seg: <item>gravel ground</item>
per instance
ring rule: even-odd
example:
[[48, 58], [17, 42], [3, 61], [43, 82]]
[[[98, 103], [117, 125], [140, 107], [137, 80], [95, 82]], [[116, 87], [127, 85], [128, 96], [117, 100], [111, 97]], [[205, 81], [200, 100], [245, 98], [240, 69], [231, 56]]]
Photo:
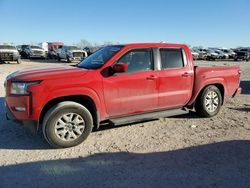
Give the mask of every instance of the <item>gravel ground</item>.
[[66, 149], [51, 149], [41, 135], [33, 136], [26, 133], [22, 126], [5, 120], [4, 103], [4, 91], [3, 82], [7, 75], [17, 70], [33, 66], [40, 67], [64, 64], [51, 61], [50, 62], [36, 60], [32, 61], [25, 60], [21, 65], [13, 63], [0, 65], [0, 166], [0, 187], [42, 187], [51, 186], [70, 187], [74, 186], [99, 187], [250, 187], [250, 86], [250, 62], [202, 62], [197, 62], [199, 66], [214, 65], [240, 65], [243, 72], [242, 79], [243, 94], [235, 99], [227, 99], [220, 113], [215, 117], [206, 119], [198, 117], [193, 112], [187, 115], [169, 118], [162, 118], [158, 120], [118, 127], [104, 127], [99, 131], [93, 132], [85, 142], [77, 147]]

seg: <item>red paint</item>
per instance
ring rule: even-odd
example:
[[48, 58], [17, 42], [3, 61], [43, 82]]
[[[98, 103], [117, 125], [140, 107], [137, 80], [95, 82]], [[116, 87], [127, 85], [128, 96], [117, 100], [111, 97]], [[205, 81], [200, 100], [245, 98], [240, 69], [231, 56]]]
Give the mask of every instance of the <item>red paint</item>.
[[[205, 86], [213, 84], [219, 84], [223, 86], [225, 91], [225, 96], [232, 96], [236, 93], [240, 93], [239, 84], [240, 80], [239, 67], [194, 67], [191, 53], [189, 49], [186, 45], [174, 44], [152, 43], [145, 44], [127, 44], [103, 66], [96, 70], [88, 70], [81, 68], [66, 66], [38, 69], [29, 69], [18, 72], [12, 77], [7, 80], [7, 92], [6, 101], [8, 106], [14, 115], [18, 120], [33, 120], [38, 121], [42, 110], [47, 103], [52, 100], [60, 97], [78, 95], [88, 96], [93, 100], [100, 115], [100, 121], [108, 119], [113, 116], [127, 115], [163, 109], [192, 106], [196, 98], [200, 92]], [[103, 76], [102, 72], [108, 67], [112, 66], [122, 55], [131, 50], [138, 48], [182, 48], [186, 54], [187, 60], [187, 65], [183, 68], [164, 70], [157, 70], [138, 72], [127, 74], [119, 74], [115, 76]], [[42, 81], [40, 84], [31, 86], [29, 90], [31, 94], [28, 96], [11, 96], [9, 92], [11, 81], [38, 81]], [[27, 112], [15, 112], [12, 107], [23, 106], [27, 108]], [[119, 71], [127, 68], [125, 67], [119, 67]]]

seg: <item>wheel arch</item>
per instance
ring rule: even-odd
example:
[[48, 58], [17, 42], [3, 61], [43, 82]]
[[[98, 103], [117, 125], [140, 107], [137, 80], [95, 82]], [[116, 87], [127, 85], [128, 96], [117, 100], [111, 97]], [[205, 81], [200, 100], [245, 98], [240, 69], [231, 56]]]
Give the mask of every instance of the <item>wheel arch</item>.
[[87, 108], [90, 112], [92, 116], [94, 124], [94, 127], [98, 129], [99, 127], [100, 116], [96, 105], [94, 101], [91, 97], [84, 95], [69, 95], [71, 96], [67, 96], [59, 97], [55, 98], [47, 102], [45, 106], [43, 108], [40, 114], [39, 119], [39, 128], [41, 128], [41, 126], [43, 123], [43, 122], [45, 115], [48, 111], [50, 109], [57, 104], [62, 102], [69, 101], [76, 102], [82, 105]]
[[194, 107], [197, 100], [198, 98], [199, 100], [199, 98], [205, 89], [210, 86], [215, 86], [220, 90], [222, 98], [222, 105], [224, 104], [225, 88], [223, 84], [221, 83], [209, 83], [211, 84], [204, 85], [199, 91], [199, 93], [198, 91], [196, 95], [192, 100], [188, 105], [188, 106], [192, 108]]

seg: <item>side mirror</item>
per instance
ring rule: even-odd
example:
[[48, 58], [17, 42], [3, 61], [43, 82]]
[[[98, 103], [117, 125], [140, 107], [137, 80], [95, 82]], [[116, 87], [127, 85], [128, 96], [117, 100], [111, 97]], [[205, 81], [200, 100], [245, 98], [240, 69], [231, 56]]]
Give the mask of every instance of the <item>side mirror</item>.
[[127, 71], [128, 67], [128, 65], [124, 63], [117, 63], [119, 64], [115, 64], [113, 67], [114, 74], [115, 73], [123, 73]]

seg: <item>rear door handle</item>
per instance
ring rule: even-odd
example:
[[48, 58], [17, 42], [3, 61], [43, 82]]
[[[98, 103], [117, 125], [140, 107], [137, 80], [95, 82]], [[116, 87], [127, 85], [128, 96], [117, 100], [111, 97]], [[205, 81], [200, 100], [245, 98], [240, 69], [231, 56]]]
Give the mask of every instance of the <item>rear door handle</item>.
[[145, 79], [150, 80], [156, 80], [158, 78], [156, 76], [152, 75], [149, 76]]
[[182, 73], [182, 77], [192, 77], [192, 74], [191, 74], [187, 72], [186, 71], [183, 75]]

